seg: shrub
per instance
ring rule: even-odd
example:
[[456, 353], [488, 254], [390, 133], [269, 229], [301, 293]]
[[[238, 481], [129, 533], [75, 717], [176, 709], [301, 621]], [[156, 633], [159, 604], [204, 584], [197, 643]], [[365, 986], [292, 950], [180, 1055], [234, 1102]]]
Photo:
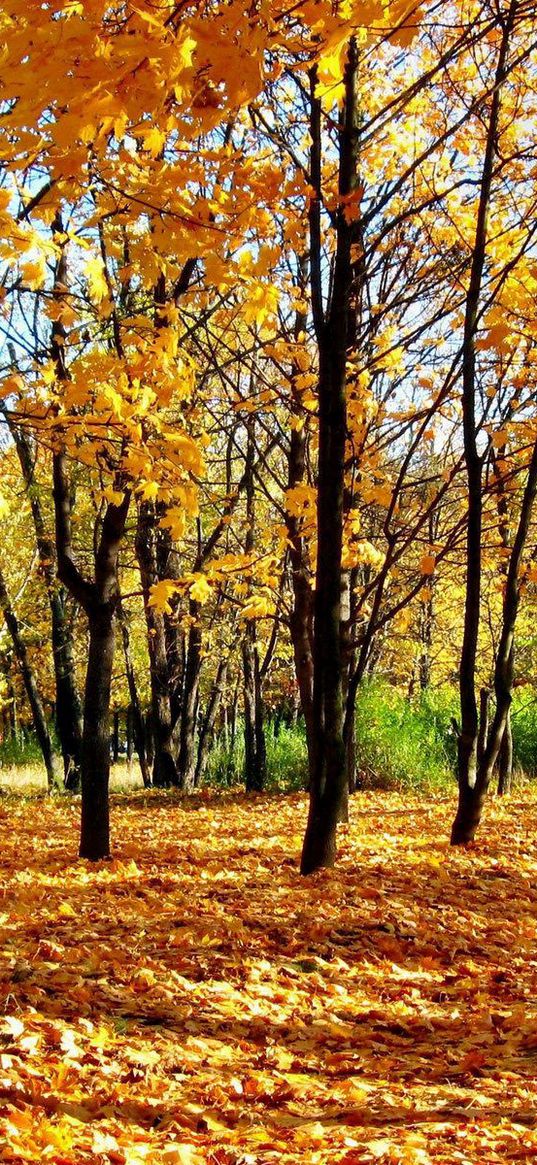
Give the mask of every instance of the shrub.
[[356, 759], [358, 775], [365, 787], [435, 790], [445, 786], [453, 780], [454, 738], [450, 723], [453, 706], [452, 694], [427, 693], [411, 700], [384, 681], [374, 680], [363, 685], [358, 694], [356, 712]]
[[[267, 756], [267, 790], [289, 792], [305, 788], [307, 783], [307, 755], [304, 729], [302, 725], [288, 726], [271, 720], [266, 722], [265, 733]], [[244, 738], [242, 721], [238, 720], [234, 745], [232, 749], [222, 736], [214, 743], [209, 753], [204, 783], [224, 788], [244, 783]]]
[[514, 767], [521, 770], [529, 777], [537, 776], [537, 703], [527, 687], [515, 693], [512, 708], [512, 720]]
[[42, 753], [36, 738], [32, 733], [23, 730], [17, 738], [13, 737], [4, 740], [0, 745], [0, 766], [5, 767], [20, 766], [42, 762]]

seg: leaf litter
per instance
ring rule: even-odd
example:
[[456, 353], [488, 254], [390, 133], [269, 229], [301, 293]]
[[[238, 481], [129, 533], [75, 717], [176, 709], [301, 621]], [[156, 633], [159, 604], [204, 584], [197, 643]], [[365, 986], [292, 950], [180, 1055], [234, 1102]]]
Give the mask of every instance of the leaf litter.
[[0, 1160], [11, 1163], [42, 1161], [63, 1165], [218, 1165], [323, 1164], [478, 1165], [537, 1159], [536, 1073], [537, 1063], [537, 799], [492, 803], [480, 842], [466, 850], [451, 850], [447, 843], [452, 803], [368, 792], [353, 797], [351, 826], [342, 828], [339, 865], [305, 880], [297, 872], [306, 802], [293, 798], [200, 795], [186, 802], [157, 791], [114, 798], [114, 860], [96, 865], [74, 859], [78, 824], [77, 801], [3, 799], [0, 808], [1, 854]]

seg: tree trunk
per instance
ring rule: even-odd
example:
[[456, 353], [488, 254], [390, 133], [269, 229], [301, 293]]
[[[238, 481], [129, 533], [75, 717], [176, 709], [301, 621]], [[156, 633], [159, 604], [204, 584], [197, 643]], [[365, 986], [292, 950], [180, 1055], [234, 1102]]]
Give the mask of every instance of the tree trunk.
[[173, 728], [170, 698], [170, 680], [167, 654], [166, 629], [163, 615], [150, 605], [151, 587], [159, 581], [156, 545], [156, 516], [154, 508], [150, 503], [143, 503], [139, 508], [136, 538], [136, 553], [139, 566], [143, 593], [150, 667], [151, 701], [154, 757], [153, 764], [153, 784], [158, 787], [169, 787], [178, 784], [178, 776], [174, 756]]
[[245, 765], [244, 769], [245, 787], [247, 792], [259, 792], [263, 790], [266, 780], [266, 745], [265, 740], [263, 706], [258, 653], [254, 625], [250, 624], [246, 629], [242, 647], [243, 666], [244, 712]]
[[210, 742], [213, 736], [216, 719], [226, 684], [228, 660], [223, 658], [219, 664], [211, 695], [200, 731], [198, 745], [198, 750], [194, 784], [196, 788], [201, 785], [206, 767]]
[[[244, 736], [245, 752], [244, 779], [247, 792], [261, 791], [264, 787], [266, 776], [266, 748], [265, 741], [261, 675], [255, 623], [251, 620], [246, 624], [242, 645], [243, 675]], [[255, 444], [255, 413], [249, 413], [246, 422], [246, 446], [244, 476], [246, 496], [246, 533], [244, 547], [246, 555], [251, 555], [255, 545], [255, 493], [254, 470]]]
[[201, 654], [202, 640], [200, 622], [200, 604], [191, 600], [189, 607], [189, 615], [192, 620], [189, 631], [183, 691], [183, 701], [180, 728], [180, 743], [177, 767], [177, 784], [185, 791], [189, 791], [194, 787], [196, 763], [196, 730], [201, 664]]
[[56, 588], [55, 592], [49, 595], [51, 611], [52, 635], [56, 696], [56, 710], [55, 714], [56, 726], [63, 759], [65, 788], [71, 791], [77, 791], [80, 786], [83, 717], [80, 697], [76, 682], [73, 637], [66, 615], [65, 606], [65, 590]]
[[[305, 724], [309, 766], [313, 766], [315, 731], [313, 712], [313, 600], [307, 542], [303, 535], [300, 517], [295, 514], [290, 506], [285, 513], [291, 570], [291, 579], [293, 594], [293, 604], [290, 617], [290, 631], [293, 648], [295, 671]], [[290, 435], [287, 486], [288, 492], [294, 490], [306, 480], [306, 459], [308, 440], [308, 415], [302, 403], [300, 390], [295, 386], [301, 370], [297, 364], [292, 366], [291, 379], [291, 407], [295, 422]], [[303, 312], [297, 311], [294, 325], [294, 337], [296, 344], [307, 328], [307, 317]], [[309, 263], [305, 257], [299, 257], [299, 278], [301, 293], [305, 294]]]
[[[110, 856], [108, 791], [110, 764], [110, 700], [114, 651], [114, 618], [119, 601], [118, 558], [130, 504], [130, 491], [122, 489], [123, 497], [119, 504], [109, 503], [105, 511], [95, 552], [94, 582], [85, 578], [76, 563], [71, 530], [71, 496], [65, 454], [61, 452], [54, 455], [54, 495], [58, 572], [61, 579], [87, 613], [89, 624], [89, 647], [85, 691], [82, 761], [82, 810], [80, 856], [96, 860]], [[114, 484], [117, 492], [121, 487], [121, 480], [116, 478]]]
[[154, 747], [153, 720], [152, 712], [148, 710], [144, 717], [144, 730], [147, 754], [147, 763], [151, 771], [153, 769], [155, 756]]
[[56, 552], [53, 540], [49, 535], [34, 477], [35, 450], [26, 432], [15, 424], [7, 409], [2, 409], [13, 438], [30, 504], [41, 571], [45, 582], [51, 615], [51, 633], [56, 692], [56, 727], [63, 759], [65, 787], [73, 791], [79, 787], [82, 740], [82, 707], [76, 683], [73, 636], [67, 617], [65, 602], [66, 597], [64, 589], [58, 585], [55, 575]]
[[82, 817], [81, 822], [80, 857], [97, 860], [110, 856], [109, 818], [110, 728], [110, 700], [114, 652], [114, 621], [113, 610], [106, 609], [89, 615], [89, 645], [85, 692], [82, 762]]
[[511, 709], [509, 708], [507, 715], [506, 721], [498, 758], [498, 795], [503, 796], [510, 793], [512, 784], [513, 756], [513, 742], [511, 716]]
[[32, 715], [34, 729], [42, 754], [47, 776], [47, 785], [50, 792], [61, 784], [55, 761], [51, 739], [42, 702], [33, 669], [30, 662], [26, 645], [22, 636], [17, 618], [11, 603], [2, 571], [0, 571], [0, 604], [6, 625], [12, 641], [15, 654], [19, 665]]
[[117, 764], [119, 760], [120, 730], [120, 714], [118, 710], [115, 710], [113, 716], [112, 754], [112, 763]]
[[356, 89], [357, 85], [358, 55], [356, 43], [352, 37], [349, 47], [344, 77], [345, 101], [339, 137], [339, 208], [331, 301], [326, 319], [322, 307], [321, 257], [319, 244], [321, 195], [320, 102], [312, 91], [312, 176], [315, 193], [310, 214], [310, 232], [312, 244], [312, 298], [319, 353], [319, 439], [317, 505], [317, 561], [314, 611], [313, 684], [313, 712], [316, 735], [312, 768], [310, 772], [310, 804], [301, 862], [301, 873], [307, 874], [319, 868], [333, 865], [336, 857], [336, 834], [346, 789], [346, 772], [343, 727], [343, 678], [341, 632], [341, 592], [346, 428], [346, 376], [348, 326], [352, 279], [351, 248], [355, 233], [352, 222], [348, 222], [341, 201], [349, 198], [357, 187], [358, 118]]
[[140, 765], [144, 787], [151, 787], [150, 763], [147, 754], [147, 745], [144, 718], [138, 694], [130, 647], [130, 637], [127, 619], [123, 606], [119, 604], [118, 609], [122, 638], [126, 672], [131, 704], [129, 708], [127, 719], [127, 743], [129, 764], [132, 759], [132, 744], [133, 738]]
[[126, 748], [127, 762], [130, 770], [132, 765], [134, 746], [134, 739], [133, 720], [134, 716], [132, 703], [128, 705], [126, 716]]
[[461, 652], [459, 681], [461, 725], [458, 741], [458, 766], [459, 800], [451, 836], [451, 844], [460, 844], [473, 840], [480, 820], [490, 778], [490, 758], [500, 745], [498, 715], [503, 718], [504, 712], [497, 704], [493, 730], [482, 759], [478, 757], [479, 717], [477, 705], [475, 679], [481, 604], [482, 540], [482, 475], [483, 461], [478, 449], [478, 430], [476, 418], [476, 350], [475, 341], [487, 246], [487, 225], [490, 206], [495, 155], [497, 144], [502, 86], [507, 75], [507, 55], [517, 3], [513, 0], [508, 15], [504, 23], [490, 108], [468, 291], [466, 296], [462, 358], [462, 402], [464, 451], [467, 479], [468, 518], [466, 552], [466, 583], [463, 642]]

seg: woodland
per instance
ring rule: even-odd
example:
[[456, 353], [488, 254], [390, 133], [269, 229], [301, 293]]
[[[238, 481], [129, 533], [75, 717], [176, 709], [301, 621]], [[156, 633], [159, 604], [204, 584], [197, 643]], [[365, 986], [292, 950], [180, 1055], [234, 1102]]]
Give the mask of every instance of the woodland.
[[535, 1161], [536, 818], [537, 408], [537, 11], [530, 0], [7, 0], [0, 11], [0, 793], [1, 877], [0, 1160], [125, 1165], [268, 1165], [273, 1161], [344, 1164]]

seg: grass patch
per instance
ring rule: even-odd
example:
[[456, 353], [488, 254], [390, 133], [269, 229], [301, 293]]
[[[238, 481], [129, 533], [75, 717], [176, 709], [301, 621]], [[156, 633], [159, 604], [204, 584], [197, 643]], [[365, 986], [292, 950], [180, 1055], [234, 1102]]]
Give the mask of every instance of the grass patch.
[[455, 748], [455, 738], [449, 722], [454, 709], [452, 693], [427, 693], [412, 701], [385, 682], [376, 680], [363, 685], [358, 695], [356, 711], [356, 755], [358, 776], [365, 788], [438, 790], [452, 784]]

